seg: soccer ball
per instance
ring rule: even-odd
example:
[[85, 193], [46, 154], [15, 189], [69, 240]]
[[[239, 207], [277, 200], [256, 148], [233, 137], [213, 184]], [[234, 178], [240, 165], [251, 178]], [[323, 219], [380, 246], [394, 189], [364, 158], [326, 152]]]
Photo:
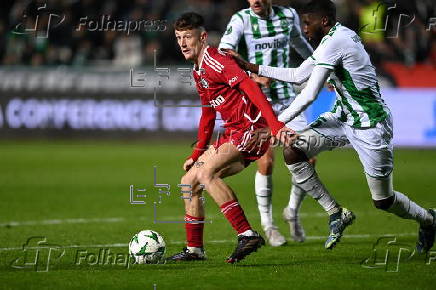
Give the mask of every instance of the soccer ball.
[[150, 230], [143, 230], [133, 236], [129, 244], [129, 252], [130, 256], [134, 259], [136, 264], [155, 264], [160, 262], [165, 254], [166, 246], [165, 242], [162, 236], [158, 233], [154, 231]]

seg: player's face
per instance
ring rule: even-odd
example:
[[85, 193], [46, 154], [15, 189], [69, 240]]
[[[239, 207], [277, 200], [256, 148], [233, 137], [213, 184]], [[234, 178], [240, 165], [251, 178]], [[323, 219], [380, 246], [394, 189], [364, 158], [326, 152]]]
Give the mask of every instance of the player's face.
[[271, 6], [272, 0], [248, 0], [250, 7], [255, 14], [260, 15], [266, 15], [268, 12], [269, 7]]
[[317, 14], [312, 13], [308, 13], [302, 15], [303, 30], [310, 42], [317, 45], [321, 40], [324, 36], [323, 28], [323, 24], [324, 20], [323, 17]]
[[206, 36], [206, 32], [199, 29], [188, 30], [180, 31], [176, 30], [175, 33], [176, 38], [181, 51], [187, 61], [188, 60], [194, 61], [199, 57], [201, 50], [205, 44]]

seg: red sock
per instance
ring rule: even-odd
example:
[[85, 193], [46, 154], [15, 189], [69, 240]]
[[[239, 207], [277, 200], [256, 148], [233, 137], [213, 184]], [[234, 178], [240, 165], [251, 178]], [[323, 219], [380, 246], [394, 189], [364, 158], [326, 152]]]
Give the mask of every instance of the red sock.
[[187, 246], [190, 247], [203, 247], [203, 235], [204, 223], [194, 223], [192, 222], [199, 221], [204, 221], [204, 217], [194, 217], [187, 214], [185, 216], [185, 221], [189, 222], [191, 223], [185, 223], [186, 236], [187, 240]]
[[233, 200], [232, 201], [226, 202], [220, 206], [221, 210], [221, 211], [227, 219], [231, 224], [233, 228], [237, 231], [238, 235], [248, 230], [251, 230], [251, 227], [245, 215], [243, 210], [237, 201]]

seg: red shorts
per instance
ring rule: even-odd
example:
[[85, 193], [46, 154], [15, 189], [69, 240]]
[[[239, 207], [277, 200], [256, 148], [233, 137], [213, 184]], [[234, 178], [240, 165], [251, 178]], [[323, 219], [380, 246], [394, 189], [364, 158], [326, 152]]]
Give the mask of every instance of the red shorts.
[[252, 162], [257, 160], [263, 156], [269, 148], [270, 144], [269, 139], [264, 141], [255, 151], [249, 152], [244, 149], [245, 146], [252, 136], [252, 134], [255, 130], [259, 128], [264, 128], [268, 126], [262, 122], [256, 122], [250, 126], [246, 129], [240, 129], [240, 130], [233, 128], [227, 128], [224, 133], [220, 135], [217, 141], [213, 145], [215, 149], [219, 148], [222, 144], [226, 143], [230, 143], [237, 147], [237, 148], [242, 154], [245, 161], [245, 166], [247, 166]]

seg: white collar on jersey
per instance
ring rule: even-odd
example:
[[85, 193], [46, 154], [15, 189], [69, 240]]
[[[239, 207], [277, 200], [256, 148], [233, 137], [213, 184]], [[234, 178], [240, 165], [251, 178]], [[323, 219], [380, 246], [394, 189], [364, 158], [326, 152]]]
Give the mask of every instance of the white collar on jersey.
[[209, 47], [209, 45], [207, 45], [204, 50], [203, 53], [202, 57], [198, 66], [198, 70], [197, 71], [194, 63], [193, 68], [193, 69], [199, 76], [200, 74], [200, 73], [202, 65], [204, 58], [205, 55], [207, 50]]
[[267, 19], [261, 17], [255, 13], [253, 11], [250, 7], [249, 9], [250, 15], [254, 17], [256, 17], [262, 20], [266, 20], [271, 19], [275, 16], [274, 10], [271, 6], [271, 11], [268, 17], [269, 18], [265, 18]]

